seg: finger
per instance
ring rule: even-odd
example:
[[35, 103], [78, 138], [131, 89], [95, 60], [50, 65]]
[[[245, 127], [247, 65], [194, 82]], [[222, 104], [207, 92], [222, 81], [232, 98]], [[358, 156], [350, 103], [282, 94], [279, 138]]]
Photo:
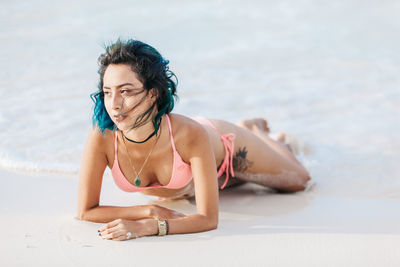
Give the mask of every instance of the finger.
[[133, 235], [129, 238], [128, 239], [125, 233], [124, 235], [122, 235], [118, 237], [112, 239], [112, 240], [119, 241], [126, 241], [131, 239], [135, 239], [139, 237], [137, 235]]
[[99, 227], [99, 231], [102, 231], [111, 227], [113, 227], [119, 224], [122, 220], [121, 219], [117, 219], [113, 221], [106, 224], [100, 228]]
[[116, 231], [103, 235], [102, 236], [103, 239], [112, 239], [120, 237], [121, 235], [126, 237], [126, 234], [124, 232], [120, 231]]
[[119, 224], [113, 227], [109, 228], [108, 228], [103, 231], [98, 232], [100, 233], [100, 235], [104, 235], [103, 236], [111, 233], [116, 232], [120, 230], [121, 230], [121, 224]]
[[111, 233], [107, 234], [101, 235], [101, 238], [106, 239], [111, 239], [118, 236], [115, 235], [115, 233]]
[[121, 241], [130, 240], [125, 237], [127, 236], [122, 235], [118, 237], [111, 239], [114, 241]]

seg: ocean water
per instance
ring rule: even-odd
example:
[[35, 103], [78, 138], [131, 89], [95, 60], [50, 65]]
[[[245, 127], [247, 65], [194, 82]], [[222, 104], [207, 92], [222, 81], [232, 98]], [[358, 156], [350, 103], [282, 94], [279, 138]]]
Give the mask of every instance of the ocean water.
[[96, 1], [2, 1], [0, 12], [0, 93], [0, 168], [35, 174], [53, 173], [57, 176], [78, 176], [82, 152], [91, 120], [92, 101], [89, 96], [97, 87], [97, 56], [103, 52], [103, 46], [119, 37], [139, 39], [156, 47], [170, 62], [170, 67], [179, 78], [178, 94], [180, 98], [174, 112], [192, 116], [200, 115], [235, 122], [240, 119], [263, 116], [267, 119], [273, 132], [283, 131], [293, 135], [306, 144], [311, 153], [301, 153], [301, 160], [310, 172], [315, 184], [310, 191], [320, 194], [400, 199], [400, 72], [400, 2], [392, 0], [382, 1], [318, 1], [314, 0], [250, 1], [117, 1], [101, 3]]

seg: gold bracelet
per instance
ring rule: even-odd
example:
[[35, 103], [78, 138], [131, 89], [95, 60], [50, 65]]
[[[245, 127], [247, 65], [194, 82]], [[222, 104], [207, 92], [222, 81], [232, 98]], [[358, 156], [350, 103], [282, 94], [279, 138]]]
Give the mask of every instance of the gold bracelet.
[[161, 236], [166, 235], [167, 233], [167, 224], [166, 220], [157, 220], [158, 222], [158, 235]]

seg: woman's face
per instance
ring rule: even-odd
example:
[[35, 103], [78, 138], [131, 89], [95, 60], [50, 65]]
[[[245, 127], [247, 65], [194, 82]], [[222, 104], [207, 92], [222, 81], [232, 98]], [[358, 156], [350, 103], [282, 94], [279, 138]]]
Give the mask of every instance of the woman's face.
[[143, 113], [152, 105], [155, 100], [153, 97], [151, 91], [146, 97], [146, 92], [136, 73], [131, 70], [131, 66], [123, 64], [110, 64], [105, 71], [103, 79], [103, 87], [105, 108], [112, 120], [121, 131], [130, 129], [134, 123], [137, 117]]

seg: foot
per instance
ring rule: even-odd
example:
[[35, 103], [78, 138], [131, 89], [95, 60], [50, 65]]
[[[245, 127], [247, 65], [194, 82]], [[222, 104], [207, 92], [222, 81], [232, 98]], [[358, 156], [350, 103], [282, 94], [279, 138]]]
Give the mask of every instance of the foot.
[[285, 143], [286, 137], [286, 133], [282, 132], [278, 132], [277, 134], [276, 132], [276, 140], [282, 143]]
[[239, 121], [238, 124], [241, 127], [249, 130], [253, 132], [257, 130], [265, 133], [268, 134], [270, 133], [270, 130], [268, 126], [268, 122], [265, 119], [261, 118], [252, 118], [254, 119], [243, 120]]
[[[261, 135], [265, 134], [270, 135], [270, 130], [268, 126], [268, 122], [265, 119], [261, 118], [252, 118], [254, 119], [242, 120], [237, 123], [240, 127], [241, 127], [251, 131], [257, 135]], [[273, 136], [270, 136], [271, 138], [285, 146], [293, 155], [295, 153], [294, 152], [292, 148], [287, 142], [287, 137], [286, 133], [282, 132], [278, 132], [273, 134]]]
[[292, 154], [294, 154], [294, 152], [291, 146], [288, 144], [286, 139], [287, 139], [286, 133], [282, 132], [278, 132], [274, 134], [273, 139], [279, 142], [287, 147]]

